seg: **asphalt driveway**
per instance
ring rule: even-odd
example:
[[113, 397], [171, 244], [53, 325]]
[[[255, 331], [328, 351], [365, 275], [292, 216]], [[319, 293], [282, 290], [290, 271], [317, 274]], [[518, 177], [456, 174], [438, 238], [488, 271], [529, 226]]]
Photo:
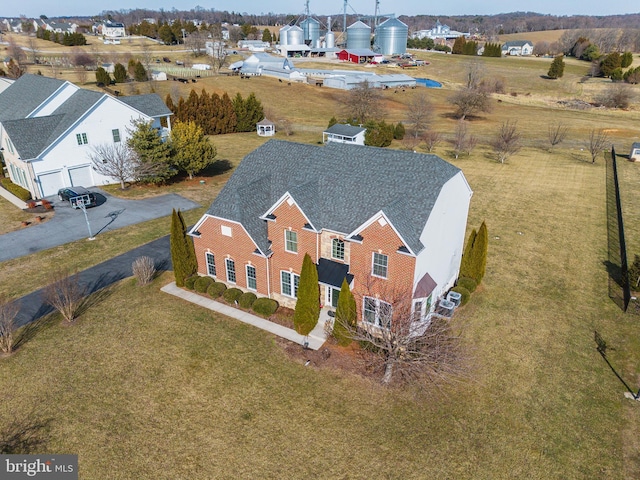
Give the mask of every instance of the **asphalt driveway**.
[[[82, 210], [71, 208], [69, 202], [59, 201], [57, 196], [47, 198], [54, 204], [55, 212], [53, 218], [42, 224], [30, 226], [21, 230], [8, 233], [0, 237], [0, 262], [19, 257], [74, 241], [89, 237], [89, 229]], [[97, 236], [109, 231], [153, 219], [170, 215], [173, 209], [188, 210], [200, 207], [200, 205], [177, 194], [169, 194], [141, 200], [130, 200], [114, 197], [97, 188], [90, 188], [96, 195], [98, 205], [86, 210], [92, 235]]]

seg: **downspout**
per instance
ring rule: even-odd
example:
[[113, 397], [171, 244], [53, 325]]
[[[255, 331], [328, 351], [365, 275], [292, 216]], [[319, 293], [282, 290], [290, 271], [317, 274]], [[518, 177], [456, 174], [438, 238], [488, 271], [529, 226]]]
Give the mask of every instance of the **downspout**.
[[271, 298], [271, 281], [269, 263], [269, 256], [265, 256], [266, 260], [267, 280], [267, 292], [268, 298]]

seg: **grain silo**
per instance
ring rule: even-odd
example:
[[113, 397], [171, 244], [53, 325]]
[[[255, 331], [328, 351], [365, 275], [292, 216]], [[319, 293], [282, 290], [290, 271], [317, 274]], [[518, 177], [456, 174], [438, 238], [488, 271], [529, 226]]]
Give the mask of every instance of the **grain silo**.
[[320, 35], [320, 22], [313, 18], [309, 17], [301, 22], [301, 26], [303, 31], [304, 39], [306, 41], [310, 41], [310, 45], [315, 45], [319, 39]]
[[347, 49], [371, 49], [371, 28], [361, 21], [358, 21], [347, 28]]
[[288, 31], [292, 28], [288, 25], [286, 25], [279, 30], [279, 41], [280, 45], [288, 45]]
[[303, 32], [302, 28], [294, 25], [290, 27], [287, 33], [287, 45], [304, 45], [304, 39]]
[[406, 52], [408, 33], [408, 26], [396, 18], [390, 18], [382, 23], [376, 28], [375, 35], [375, 44], [379, 53], [386, 55], [402, 54]]

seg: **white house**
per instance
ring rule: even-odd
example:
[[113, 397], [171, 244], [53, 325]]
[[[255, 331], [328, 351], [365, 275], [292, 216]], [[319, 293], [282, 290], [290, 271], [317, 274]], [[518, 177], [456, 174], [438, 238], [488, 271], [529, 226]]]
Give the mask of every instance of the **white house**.
[[632, 161], [637, 162], [635, 161], [640, 161], [640, 142], [634, 142], [632, 145], [631, 150], [629, 156], [629, 160]]
[[[12, 181], [30, 191], [33, 199], [54, 195], [61, 187], [77, 185], [89, 186], [113, 183], [114, 179], [100, 175], [91, 168], [92, 164], [90, 157], [94, 145], [124, 142], [128, 138], [132, 120], [141, 120], [149, 122], [165, 137], [170, 129], [170, 111], [158, 95], [154, 94], [116, 98], [104, 93], [82, 89], [69, 82], [26, 73], [0, 94], [0, 145]], [[167, 119], [167, 129], [161, 126], [161, 118]]]
[[94, 34], [98, 35], [102, 35], [109, 38], [120, 38], [126, 36], [125, 25], [122, 23], [107, 20], [95, 24], [91, 27]]
[[1, 21], [5, 25], [5, 29], [10, 32], [21, 33], [23, 32], [22, 21], [21, 19], [8, 19], [6, 18]]
[[520, 41], [511, 41], [505, 42], [502, 46], [502, 55], [517, 56], [528, 56], [532, 54], [533, 50], [533, 44], [528, 41], [518, 40]]
[[40, 29], [40, 28], [51, 32], [64, 34], [65, 33], [76, 33], [77, 29], [79, 25], [75, 23], [55, 22], [43, 19], [37, 19], [32, 21], [36, 30]]
[[347, 143], [359, 145], [364, 145], [366, 129], [360, 126], [353, 126], [349, 124], [335, 124], [323, 132], [323, 143], [332, 142], [343, 143]]
[[457, 31], [451, 30], [448, 25], [441, 24], [439, 20], [437, 20], [435, 27], [429, 30], [421, 30], [417, 31], [412, 34], [412, 38], [418, 39], [429, 38], [435, 40], [439, 39], [446, 40], [452, 40], [462, 36], [469, 36], [471, 33], [465, 33]]

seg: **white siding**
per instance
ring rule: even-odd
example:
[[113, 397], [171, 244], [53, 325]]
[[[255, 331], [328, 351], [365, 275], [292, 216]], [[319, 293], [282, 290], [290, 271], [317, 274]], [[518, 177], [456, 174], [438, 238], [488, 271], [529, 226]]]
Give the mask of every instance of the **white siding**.
[[70, 83], [66, 83], [45, 102], [39, 106], [36, 110], [29, 115], [31, 117], [41, 117], [50, 115], [67, 100], [80, 89], [76, 86]]
[[450, 287], [453, 286], [458, 274], [464, 244], [469, 204], [472, 193], [461, 171], [460, 172], [443, 186], [439, 196], [434, 206], [420, 238], [425, 247], [417, 256], [414, 277], [414, 287], [427, 272], [437, 284], [433, 292], [434, 301]]

